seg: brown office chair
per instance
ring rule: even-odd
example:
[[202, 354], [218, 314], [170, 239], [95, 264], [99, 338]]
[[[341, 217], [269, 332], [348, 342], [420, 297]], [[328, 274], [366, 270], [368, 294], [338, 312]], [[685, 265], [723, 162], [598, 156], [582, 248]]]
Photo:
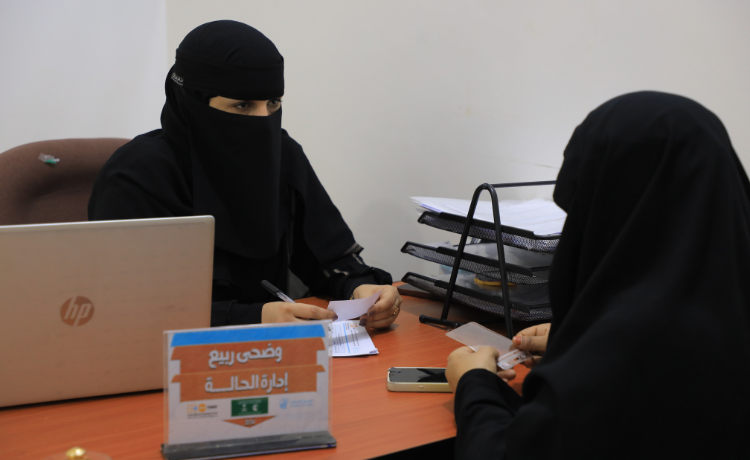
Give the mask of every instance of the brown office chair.
[[[67, 139], [36, 142], [18, 146], [0, 154], [0, 225], [87, 221], [87, 205], [96, 178], [103, 165], [116, 149], [128, 142], [128, 139], [108, 138], [93, 138], [91, 139]], [[57, 164], [46, 164], [38, 158], [41, 153], [61, 159]]]

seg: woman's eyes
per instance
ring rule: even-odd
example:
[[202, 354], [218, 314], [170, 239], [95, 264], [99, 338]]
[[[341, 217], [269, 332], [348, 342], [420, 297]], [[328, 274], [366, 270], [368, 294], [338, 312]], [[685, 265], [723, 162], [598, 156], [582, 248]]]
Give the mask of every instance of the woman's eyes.
[[[232, 107], [238, 111], [245, 112], [252, 109], [253, 105], [252, 101], [241, 101], [232, 105]], [[272, 110], [277, 110], [281, 105], [282, 99], [272, 99], [267, 102], [267, 107]]]

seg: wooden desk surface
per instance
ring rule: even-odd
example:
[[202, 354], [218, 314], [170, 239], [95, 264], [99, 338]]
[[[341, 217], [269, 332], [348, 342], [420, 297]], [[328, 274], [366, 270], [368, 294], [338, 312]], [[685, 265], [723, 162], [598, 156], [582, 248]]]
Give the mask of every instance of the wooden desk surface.
[[[445, 336], [445, 330], [418, 322], [420, 313], [439, 317], [441, 305], [435, 301], [404, 296], [401, 315], [388, 331], [369, 331], [380, 354], [375, 356], [350, 358], [334, 358], [333, 363], [332, 435], [338, 440], [337, 448], [278, 454], [274, 454], [274, 459], [367, 459], [454, 437], [456, 432], [453, 416], [453, 395], [444, 393], [390, 393], [386, 388], [387, 369], [391, 367], [445, 367], [448, 354], [461, 345]], [[0, 409], [0, 458], [40, 460], [75, 446], [106, 453], [114, 459], [161, 460], [160, 446], [164, 439], [163, 395], [161, 391], [84, 399]], [[451, 307], [451, 318], [460, 321], [476, 320], [484, 315], [474, 309]], [[518, 377], [512, 384], [518, 392], [527, 371], [524, 366], [517, 366]], [[318, 299], [307, 299], [303, 301], [325, 307], [328, 302]]]

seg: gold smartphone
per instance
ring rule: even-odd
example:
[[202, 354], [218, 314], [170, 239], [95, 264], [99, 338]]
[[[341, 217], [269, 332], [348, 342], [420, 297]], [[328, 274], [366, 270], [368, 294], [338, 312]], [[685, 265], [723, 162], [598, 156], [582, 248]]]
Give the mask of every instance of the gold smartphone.
[[396, 392], [451, 392], [450, 388], [445, 375], [445, 368], [392, 367], [388, 370], [387, 383], [388, 390]]

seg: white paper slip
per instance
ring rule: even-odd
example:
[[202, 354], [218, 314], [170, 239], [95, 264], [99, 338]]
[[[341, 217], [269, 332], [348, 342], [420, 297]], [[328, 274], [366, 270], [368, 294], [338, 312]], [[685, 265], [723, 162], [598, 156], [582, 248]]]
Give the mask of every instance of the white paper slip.
[[445, 335], [460, 342], [476, 351], [485, 346], [489, 346], [495, 348], [500, 354], [498, 361], [498, 366], [502, 369], [510, 369], [516, 365], [532, 357], [531, 353], [516, 349], [511, 349], [513, 341], [476, 323], [471, 322], [449, 332]]
[[368, 355], [378, 354], [378, 350], [375, 347], [369, 335], [364, 327], [359, 326], [358, 321], [338, 321], [330, 324], [331, 334], [331, 348], [333, 357], [344, 357]]
[[368, 312], [369, 308], [372, 307], [377, 300], [381, 291], [378, 292], [367, 298], [342, 301], [330, 301], [327, 310], [335, 312], [338, 316], [336, 322], [349, 320], [355, 318], [357, 318]]

